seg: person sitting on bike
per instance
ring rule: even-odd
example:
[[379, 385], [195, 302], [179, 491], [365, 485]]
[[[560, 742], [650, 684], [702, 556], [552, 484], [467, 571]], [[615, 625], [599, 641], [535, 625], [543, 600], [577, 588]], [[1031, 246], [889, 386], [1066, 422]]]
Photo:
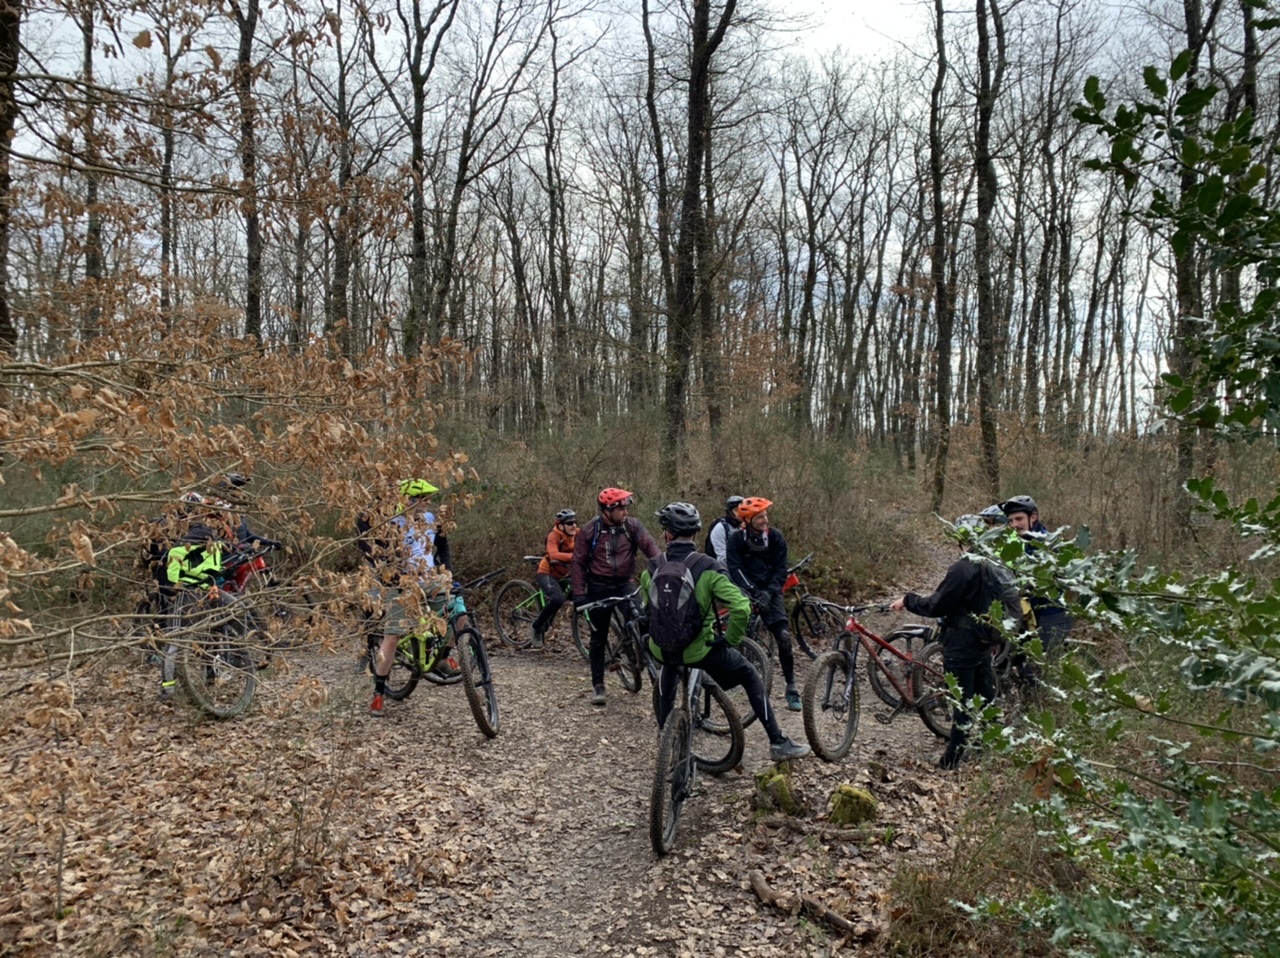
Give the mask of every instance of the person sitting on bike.
[[725, 514], [716, 520], [712, 525], [706, 538], [705, 549], [706, 554], [713, 558], [723, 560], [726, 553], [726, 543], [728, 535], [739, 526], [741, 521], [738, 515], [738, 508], [743, 501], [743, 496], [733, 495], [725, 500]]
[[392, 562], [383, 566], [381, 587], [377, 591], [383, 610], [381, 625], [383, 638], [372, 666], [374, 675], [374, 692], [370, 707], [370, 716], [380, 718], [384, 715], [386, 684], [400, 638], [418, 628], [422, 617], [405, 603], [401, 590], [388, 581], [407, 579], [420, 585], [428, 598], [439, 597], [448, 587], [444, 579], [437, 576], [437, 562], [433, 550], [436, 534], [436, 518], [430, 510], [430, 497], [440, 490], [424, 479], [406, 479], [399, 484], [401, 500], [400, 511], [387, 522], [384, 532], [386, 539], [378, 543], [379, 547]]
[[[1043, 596], [1029, 596], [1029, 602], [1033, 611], [1045, 654], [1053, 654], [1061, 651], [1074, 624], [1074, 619], [1065, 608]], [[1040, 520], [1037, 503], [1030, 496], [1021, 495], [1012, 497], [1001, 504], [1011, 528], [1016, 529], [1026, 542], [1026, 549], [1029, 554], [1041, 547], [1041, 537], [1048, 535], [1048, 530]]]
[[754, 496], [745, 498], [737, 510], [742, 526], [730, 534], [727, 540], [725, 560], [731, 580], [742, 589], [775, 638], [786, 687], [785, 697], [788, 709], [799, 712], [802, 706], [795, 680], [794, 654], [783, 597], [783, 586], [787, 575], [788, 546], [782, 533], [769, 525], [768, 509], [772, 504], [771, 500]]
[[537, 568], [536, 581], [544, 596], [545, 602], [543, 609], [532, 625], [532, 648], [539, 649], [543, 647], [545, 634], [550, 628], [555, 616], [566, 600], [560, 581], [569, 576], [578, 527], [575, 511], [564, 509], [556, 513], [553, 527], [547, 535], [544, 554]]
[[[634, 591], [637, 572], [637, 554], [642, 552], [651, 559], [660, 553], [657, 543], [639, 520], [628, 516], [627, 511], [634, 501], [634, 494], [621, 488], [607, 487], [598, 494], [599, 515], [577, 534], [571, 565], [572, 590], [575, 607], [612, 597], [627, 595]], [[591, 629], [589, 654], [593, 691], [590, 704], [604, 706], [606, 701], [604, 674], [607, 634], [612, 613], [608, 608], [590, 610], [588, 617]]]
[[[966, 705], [976, 696], [988, 702], [995, 698], [995, 678], [992, 670], [991, 651], [993, 644], [992, 626], [979, 617], [989, 614], [993, 599], [989, 583], [994, 581], [1016, 592], [1016, 584], [1006, 568], [983, 558], [964, 554], [952, 564], [933, 593], [925, 596], [910, 592], [889, 604], [892, 611], [906, 610], [921, 617], [941, 619], [940, 638], [943, 648], [943, 664], [947, 673], [954, 675], [959, 686], [962, 705], [955, 711], [950, 737], [938, 765], [945, 769], [954, 768], [964, 755], [968, 730], [973, 717]], [[980, 533], [986, 525], [980, 516], [968, 515], [957, 518], [956, 528], [963, 535]], [[983, 564], [1004, 574], [991, 578], [984, 573]]]
[[[678, 560], [689, 570], [694, 582], [693, 598], [701, 615], [701, 629], [680, 655], [683, 665], [700, 667], [722, 689], [727, 691], [742, 686], [753, 709], [760, 718], [770, 741], [770, 755], [774, 762], [805, 756], [811, 751], [807, 745], [793, 741], [780, 729], [774, 711], [770, 709], [761, 680], [751, 663], [738, 651], [750, 617], [750, 605], [743, 593], [729, 578], [723, 563], [697, 551], [693, 538], [702, 526], [699, 511], [690, 503], [672, 502], [656, 514], [664, 533], [666, 552], [651, 560], [641, 576], [641, 588], [648, 610], [652, 632], [657, 610], [649, 595], [654, 575], [664, 561]], [[659, 682], [658, 722], [662, 728], [673, 707], [679, 679], [679, 670], [665, 661], [663, 649], [650, 637], [649, 652], [663, 664]], [[723, 639], [717, 636], [717, 603], [728, 610], [728, 623]]]

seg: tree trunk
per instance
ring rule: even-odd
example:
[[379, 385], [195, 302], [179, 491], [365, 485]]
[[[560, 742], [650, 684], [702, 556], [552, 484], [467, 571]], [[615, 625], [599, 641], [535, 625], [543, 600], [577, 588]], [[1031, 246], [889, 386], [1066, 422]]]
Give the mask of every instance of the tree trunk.
[[9, 260], [12, 198], [11, 163], [10, 146], [13, 140], [18, 110], [14, 94], [14, 81], [20, 53], [20, 28], [24, 9], [23, 0], [3, 0], [0, 4], [0, 349], [14, 354], [18, 343], [17, 329], [12, 316], [9, 291]]
[[951, 424], [951, 351], [953, 332], [953, 311], [946, 278], [945, 217], [942, 130], [942, 103], [947, 67], [945, 49], [943, 0], [934, 0], [937, 65], [930, 103], [929, 126], [929, 160], [932, 201], [933, 239], [930, 250], [931, 266], [931, 289], [937, 332], [934, 351], [935, 387], [935, 430], [934, 469], [931, 499], [931, 510], [940, 513], [944, 496]]

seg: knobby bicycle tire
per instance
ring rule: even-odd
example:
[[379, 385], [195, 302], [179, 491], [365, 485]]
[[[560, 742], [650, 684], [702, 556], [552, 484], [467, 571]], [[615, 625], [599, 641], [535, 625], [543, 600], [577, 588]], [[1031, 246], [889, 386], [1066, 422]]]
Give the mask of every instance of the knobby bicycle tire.
[[944, 739], [949, 738], [953, 717], [952, 703], [945, 679], [945, 670], [942, 644], [935, 642], [927, 645], [916, 657], [918, 663], [912, 671], [912, 694], [916, 708], [924, 724], [938, 737]]
[[852, 654], [841, 650], [825, 652], [813, 664], [809, 671], [802, 693], [803, 709], [803, 721], [806, 737], [815, 754], [829, 762], [840, 761], [848, 752], [856, 735], [860, 713], [859, 691], [856, 673], [856, 660]]
[[683, 805], [691, 793], [697, 769], [691, 752], [690, 719], [688, 713], [683, 707], [676, 707], [670, 714], [660, 736], [651, 795], [649, 828], [651, 844], [656, 855], [663, 856], [672, 849], [678, 831], [679, 819]]
[[689, 717], [692, 728], [692, 747], [695, 760], [700, 768], [713, 775], [721, 775], [739, 766], [745, 749], [745, 736], [742, 722], [737, 711], [724, 691], [713, 684], [704, 681], [694, 703], [694, 713]]
[[616, 672], [623, 688], [630, 693], [639, 693], [641, 686], [641, 673], [643, 669], [643, 663], [637, 659], [637, 650], [620, 615], [616, 613], [611, 616], [609, 628], [606, 667], [608, 671]]
[[[419, 664], [421, 653], [421, 639], [412, 636], [398, 644], [385, 687], [387, 697], [395, 701], [401, 701], [409, 697], [415, 689], [422, 675]], [[370, 661], [376, 664], [376, 646], [371, 650]], [[403, 647], [408, 644], [408, 649]]]
[[217, 719], [234, 718], [244, 713], [251, 705], [256, 687], [256, 663], [252, 654], [232, 636], [217, 633], [196, 637], [179, 649], [177, 667], [177, 678], [190, 700], [203, 712]]
[[590, 628], [583, 615], [574, 608], [571, 602], [566, 602], [567, 610], [570, 617], [570, 626], [573, 642], [584, 661], [590, 662], [589, 644]]
[[457, 632], [455, 647], [461, 669], [463, 686], [474, 718], [481, 732], [488, 738], [496, 737], [499, 730], [499, 709], [489, 661], [483, 639], [477, 631], [470, 627]]
[[[899, 709], [902, 704], [901, 696], [891, 681], [876, 665], [872, 658], [877, 660], [896, 678], [903, 689], [910, 690], [912, 662], [900, 658], [871, 642], [871, 653], [866, 659], [864, 668], [869, 685], [881, 702], [893, 709]], [[912, 628], [894, 630], [884, 640], [905, 654], [914, 658], [925, 647], [928, 631]]]
[[502, 586], [495, 598], [494, 612], [496, 628], [501, 641], [512, 648], [523, 649], [529, 646], [532, 641], [532, 625], [542, 610], [541, 590], [526, 580], [512, 579]]

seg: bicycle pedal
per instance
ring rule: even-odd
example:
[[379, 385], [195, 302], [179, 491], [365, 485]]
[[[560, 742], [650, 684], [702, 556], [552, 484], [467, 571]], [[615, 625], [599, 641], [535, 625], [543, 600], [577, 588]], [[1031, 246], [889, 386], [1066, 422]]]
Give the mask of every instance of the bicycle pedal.
[[875, 719], [881, 724], [886, 726], [892, 723], [895, 718], [901, 713], [901, 710], [895, 710], [887, 713], [883, 712], [877, 712], [873, 713]]

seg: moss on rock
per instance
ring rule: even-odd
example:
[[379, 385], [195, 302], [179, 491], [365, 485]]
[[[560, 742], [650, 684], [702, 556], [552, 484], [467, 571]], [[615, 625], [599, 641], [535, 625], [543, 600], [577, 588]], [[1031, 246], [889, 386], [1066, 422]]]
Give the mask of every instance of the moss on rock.
[[837, 787], [830, 796], [831, 811], [829, 817], [831, 824], [842, 827], [853, 826], [874, 820], [878, 812], [878, 803], [875, 797], [866, 789], [845, 783]]

